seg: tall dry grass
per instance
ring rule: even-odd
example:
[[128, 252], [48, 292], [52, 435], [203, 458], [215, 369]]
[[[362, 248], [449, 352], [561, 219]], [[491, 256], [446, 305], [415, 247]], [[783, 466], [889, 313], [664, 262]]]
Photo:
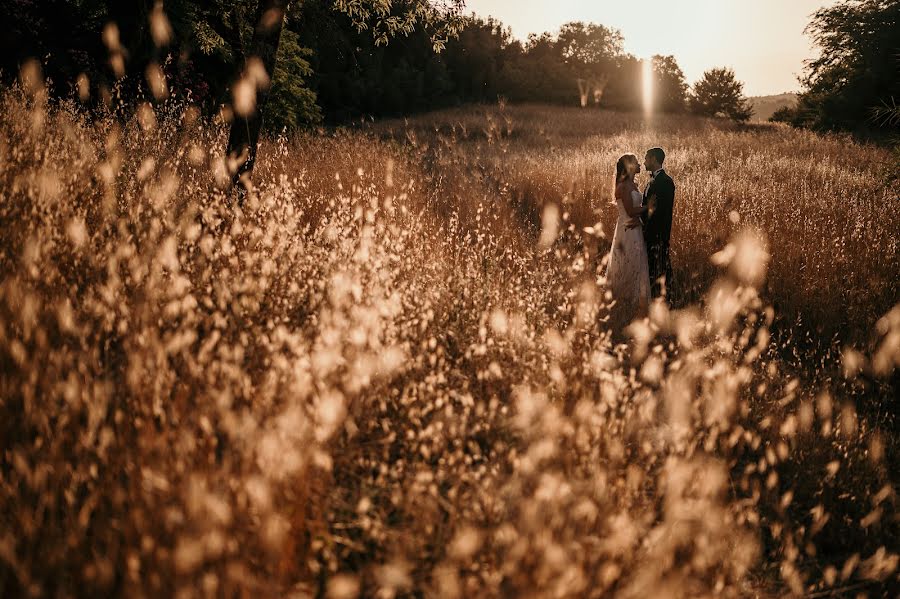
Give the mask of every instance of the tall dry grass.
[[[678, 597], [861, 593], [876, 596], [897, 587], [896, 439], [854, 404], [844, 386], [812, 384], [789, 376], [770, 332], [777, 315], [767, 299], [790, 270], [778, 253], [784, 243], [795, 258], [816, 249], [806, 235], [784, 242], [776, 232], [802, 230], [749, 182], [778, 190], [778, 156], [834, 142], [787, 132], [740, 133], [681, 119], [644, 133], [635, 117], [590, 116], [528, 108], [483, 116], [449, 112], [404, 126], [402, 145], [356, 131], [266, 142], [252, 193], [241, 208], [229, 200], [223, 128], [178, 105], [142, 106], [132, 118], [83, 115], [75, 105], [49, 106], [41, 86], [0, 94], [0, 439], [0, 591], [5, 596], [440, 596]], [[661, 304], [629, 330], [631, 345], [616, 345], [604, 322], [608, 309], [600, 270], [604, 237], [582, 225], [605, 219], [608, 157], [652, 142], [669, 146], [680, 199], [675, 247], [680, 272], [698, 271], [696, 304], [670, 310]], [[900, 363], [900, 307], [879, 319], [872, 347], [844, 354], [846, 377], [877, 387]], [[866, 179], [871, 148], [848, 149], [861, 163], [794, 162], [849, 192]], [[876, 219], [866, 206], [835, 207], [822, 197], [823, 221], [850, 244], [858, 242], [828, 218], [857, 216], [871, 245], [896, 215]], [[858, 272], [840, 278], [834, 258], [818, 276], [838, 294]], [[872, 314], [889, 292], [877, 285], [869, 303], [850, 294], [847, 304]], [[560, 201], [568, 193], [558, 219], [544, 217], [543, 202]], [[812, 196], [789, 182], [801, 199], [784, 204], [786, 215]], [[802, 293], [791, 301], [832, 311]], [[735, 179], [724, 175], [737, 163], [750, 165]], [[849, 253], [856, 272], [870, 254]], [[731, 208], [742, 221], [721, 227]], [[707, 193], [733, 194], [730, 206]]]
[[[799, 325], [795, 333], [811, 335], [808, 345], [821, 352], [848, 344], [865, 344], [875, 322], [900, 299], [897, 268], [900, 263], [900, 214], [894, 209], [900, 194], [884, 180], [885, 167], [896, 159], [889, 151], [841, 136], [823, 136], [778, 125], [744, 127], [686, 116], [657, 115], [648, 120], [637, 114], [532, 106], [448, 110], [411, 119], [373, 125], [376, 135], [399, 140], [440, 164], [442, 176], [449, 168], [487, 183], [497, 201], [513, 206], [537, 231], [544, 204], [562, 204], [578, 231], [599, 221], [611, 239], [617, 213], [612, 203], [614, 163], [626, 151], [642, 156], [646, 149], [659, 145], [669, 152], [665, 166], [676, 182], [677, 192], [672, 243], [677, 305], [698, 302], [718, 274], [707, 258], [722, 247], [734, 233], [749, 225], [764, 232], [772, 248], [764, 294], [776, 306], [784, 329]], [[463, 203], [470, 189], [463, 184], [460, 191], [444, 189]]]

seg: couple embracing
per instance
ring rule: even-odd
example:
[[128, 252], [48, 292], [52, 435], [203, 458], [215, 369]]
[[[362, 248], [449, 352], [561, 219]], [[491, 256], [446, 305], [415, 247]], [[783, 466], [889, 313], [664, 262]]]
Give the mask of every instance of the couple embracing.
[[652, 175], [642, 194], [634, 179], [641, 169], [637, 156], [625, 153], [617, 162], [615, 194], [618, 216], [606, 275], [607, 283], [615, 301], [611, 316], [614, 327], [619, 328], [635, 318], [646, 314], [651, 297], [667, 297], [666, 286], [672, 281], [672, 270], [669, 255], [669, 243], [672, 225], [675, 183], [663, 168], [666, 153], [659, 147], [646, 151], [644, 166]]

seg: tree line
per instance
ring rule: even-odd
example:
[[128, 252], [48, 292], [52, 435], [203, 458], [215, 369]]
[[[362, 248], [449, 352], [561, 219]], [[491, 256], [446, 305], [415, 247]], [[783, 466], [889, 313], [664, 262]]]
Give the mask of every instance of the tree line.
[[[642, 61], [626, 52], [621, 32], [599, 24], [576, 22], [563, 25], [558, 32], [533, 35], [523, 42], [512, 37], [510, 30], [494, 18], [462, 17], [460, 1], [448, 11], [424, 0], [386, 2], [371, 0], [307, 0], [283, 4], [283, 19], [265, 112], [267, 127], [278, 130], [323, 122], [338, 123], [365, 116], [399, 115], [474, 102], [534, 102], [567, 105], [594, 105], [629, 111], [642, 108]], [[211, 114], [232, 103], [233, 84], [241, 77], [263, 3], [250, 0], [207, 0], [203, 2], [138, 0], [126, 3], [102, 0], [5, 0], [10, 10], [4, 19], [7, 33], [0, 42], [0, 67], [6, 80], [12, 78], [27, 57], [39, 58], [57, 96], [82, 91], [86, 97], [127, 102], [154, 98], [152, 77], [165, 77], [167, 95], [188, 98]], [[712, 69], [691, 91], [674, 56], [653, 56], [654, 110], [664, 112], [692, 111], [744, 120], [751, 116], [734, 73], [727, 69]]]
[[[32, 88], [38, 77], [54, 98], [73, 94], [86, 104], [122, 112], [147, 101], [183, 100], [223, 115], [231, 123], [227, 148], [233, 183], [239, 190], [248, 189], [264, 115], [269, 116], [269, 123], [286, 128], [317, 120], [319, 115], [314, 96], [304, 84], [303, 75], [309, 75], [308, 51], [297, 44], [298, 33], [284, 25], [298, 22], [314, 2], [282, 0], [171, 0], [164, 6], [162, 0], [138, 0], [126, 3], [109, 0], [9, 0], [0, 7], [7, 35], [0, 37], [0, 77], [8, 80], [11, 73], [21, 73], [24, 86]], [[368, 30], [376, 47], [384, 44], [392, 37], [420, 32], [428, 34], [433, 50], [438, 50], [461, 29], [463, 0], [400, 0], [334, 0], [322, 3], [334, 17], [341, 16], [357, 33]]]
[[[512, 102], [534, 102], [577, 106], [585, 89], [588, 97], [585, 103], [626, 110], [640, 108], [642, 100], [640, 60], [624, 52], [622, 35], [617, 31], [602, 25], [577, 22], [567, 24], [554, 34], [533, 35], [525, 42], [514, 39], [508, 29], [493, 18], [467, 17], [456, 39], [449, 40], [442, 53], [432, 53], [425, 37], [417, 33], [397, 39], [381, 48], [345, 25], [320, 12], [321, 21], [300, 32], [299, 40], [304, 47], [311, 48], [312, 73], [308, 83], [316, 93], [326, 120], [340, 120], [361, 115], [396, 115], [474, 102], [497, 102], [499, 98]], [[672, 56], [657, 56], [653, 60], [657, 91], [656, 109], [670, 111], [685, 110], [687, 88], [682, 71]]]
[[900, 0], [842, 0], [831, 6], [822, 8], [814, 13], [806, 30], [821, 52], [818, 57], [807, 61], [805, 71], [801, 78], [803, 88], [795, 107], [781, 109], [773, 116], [773, 120], [822, 131], [850, 131], [869, 138], [890, 139], [900, 135], [900, 6]]
[[[230, 150], [250, 149], [250, 167], [262, 117], [270, 130], [280, 131], [322, 122], [339, 123], [362, 117], [392, 116], [475, 102], [532, 102], [632, 110], [643, 108], [642, 60], [625, 52], [622, 33], [601, 24], [573, 22], [549, 32], [519, 40], [497, 19], [463, 15], [464, 0], [204, 0], [197, 2], [186, 0], [4, 0], [1, 15], [5, 32], [0, 38], [0, 78], [8, 84], [27, 60], [38, 59], [55, 98], [74, 94], [90, 105], [123, 106], [175, 97], [192, 102], [211, 115], [225, 110], [233, 121]], [[821, 50], [819, 57], [807, 62], [797, 107], [781, 109], [772, 119], [819, 130], [847, 130], [891, 140], [900, 125], [900, 0], [841, 0], [816, 12], [807, 30]], [[688, 112], [745, 121], [753, 115], [736, 74], [728, 68], [711, 69], [690, 87], [674, 56], [651, 58], [654, 92], [651, 109], [657, 112]], [[244, 95], [255, 102], [248, 108]]]

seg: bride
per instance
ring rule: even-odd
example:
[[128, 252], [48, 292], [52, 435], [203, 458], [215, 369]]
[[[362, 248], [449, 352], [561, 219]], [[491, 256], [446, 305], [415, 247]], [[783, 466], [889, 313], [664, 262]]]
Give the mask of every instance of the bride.
[[639, 216], [647, 210], [642, 205], [643, 197], [634, 180], [635, 176], [640, 170], [638, 159], [634, 154], [625, 154], [617, 161], [615, 195], [618, 211], [618, 216], [606, 276], [607, 284], [615, 302], [611, 310], [611, 320], [614, 330], [619, 330], [636, 318], [646, 314], [650, 296], [648, 258]]

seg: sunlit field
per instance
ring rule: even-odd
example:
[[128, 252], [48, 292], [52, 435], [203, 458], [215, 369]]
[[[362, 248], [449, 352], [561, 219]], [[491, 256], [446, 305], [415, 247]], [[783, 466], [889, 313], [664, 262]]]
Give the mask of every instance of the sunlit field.
[[[261, 150], [253, 191], [240, 206], [232, 195], [223, 151], [227, 129], [175, 104], [90, 119], [74, 104], [47, 105], [43, 88], [0, 92], [0, 541], [0, 596], [585, 597], [892, 597], [899, 584], [897, 373], [900, 362], [900, 218], [895, 191], [881, 184], [888, 152], [850, 141], [776, 127], [737, 129], [711, 121], [538, 107], [471, 108], [268, 140]], [[611, 202], [614, 159], [656, 145], [665, 146], [676, 189], [671, 310], [661, 303], [625, 331], [609, 331], [603, 273], [616, 210]]]
[[[826, 137], [774, 125], [739, 128], [727, 123], [660, 114], [646, 122], [642, 115], [534, 106], [449, 111], [377, 126], [377, 131], [412, 142], [416, 152], [440, 164], [440, 195], [455, 196], [454, 204], [467, 203], [473, 179], [488, 188], [491, 205], [511, 206], [540, 230], [542, 208], [551, 202], [562, 208], [579, 241], [585, 227], [601, 224], [600, 256], [608, 250], [615, 224], [616, 209], [612, 201], [614, 162], [629, 150], [642, 158], [645, 150], [659, 144], [669, 153], [665, 166], [677, 183], [677, 195], [673, 231], [674, 293], [677, 306], [698, 302], [720, 272], [708, 258], [727, 244], [730, 237], [749, 226], [763, 234], [772, 254], [762, 295], [776, 306], [779, 318], [810, 337], [804, 341], [820, 350], [869, 341], [873, 324], [900, 299], [900, 215], [888, 207], [898, 200], [898, 191], [884, 184], [884, 173], [894, 156], [875, 147], [856, 144], [846, 137]], [[443, 181], [455, 175], [452, 185]]]

